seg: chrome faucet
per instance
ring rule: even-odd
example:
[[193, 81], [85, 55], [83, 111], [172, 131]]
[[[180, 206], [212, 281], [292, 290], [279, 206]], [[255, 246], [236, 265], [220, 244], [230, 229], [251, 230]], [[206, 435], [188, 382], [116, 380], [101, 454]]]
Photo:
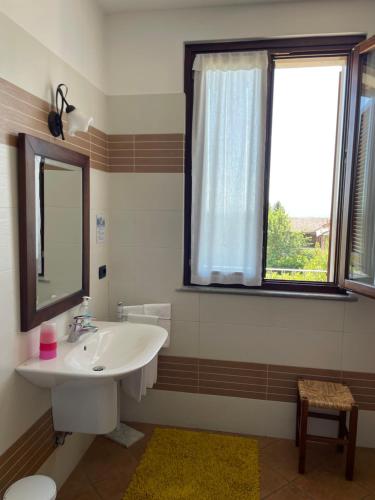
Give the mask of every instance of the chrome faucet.
[[73, 343], [77, 341], [82, 334], [90, 332], [95, 332], [99, 329], [90, 323], [95, 318], [90, 315], [79, 315], [73, 317], [73, 323], [69, 325], [70, 327], [70, 332], [67, 341]]

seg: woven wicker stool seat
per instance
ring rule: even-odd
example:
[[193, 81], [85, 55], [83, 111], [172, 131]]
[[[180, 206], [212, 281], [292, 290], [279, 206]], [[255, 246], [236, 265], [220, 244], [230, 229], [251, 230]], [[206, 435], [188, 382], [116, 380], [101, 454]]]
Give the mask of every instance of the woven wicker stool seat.
[[[306, 445], [308, 441], [337, 444], [337, 451], [342, 452], [346, 446], [347, 450], [346, 469], [346, 478], [352, 481], [354, 468], [358, 413], [358, 406], [353, 397], [349, 388], [343, 384], [337, 383], [313, 380], [298, 380], [297, 403], [296, 428], [296, 445], [299, 446], [299, 472], [303, 474], [305, 472], [306, 450]], [[331, 437], [309, 434], [308, 431], [308, 417], [329, 420], [333, 420], [338, 422], [338, 433], [337, 437]], [[330, 410], [337, 411], [338, 414], [327, 413], [309, 410], [318, 408], [325, 410]], [[349, 425], [347, 428], [347, 413], [349, 413]]]
[[310, 407], [325, 409], [329, 409], [341, 411], [350, 411], [355, 402], [350, 390], [347, 386], [339, 383], [325, 382], [313, 380], [298, 380], [298, 386], [300, 397], [307, 399]]

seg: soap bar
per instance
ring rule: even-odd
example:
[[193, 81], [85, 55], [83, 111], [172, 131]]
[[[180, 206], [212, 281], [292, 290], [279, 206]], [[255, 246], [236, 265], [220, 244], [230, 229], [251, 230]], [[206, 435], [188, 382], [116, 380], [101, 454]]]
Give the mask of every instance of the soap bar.
[[56, 323], [49, 322], [45, 322], [41, 324], [40, 339], [40, 352], [39, 359], [46, 360], [53, 359], [57, 357], [57, 340]]

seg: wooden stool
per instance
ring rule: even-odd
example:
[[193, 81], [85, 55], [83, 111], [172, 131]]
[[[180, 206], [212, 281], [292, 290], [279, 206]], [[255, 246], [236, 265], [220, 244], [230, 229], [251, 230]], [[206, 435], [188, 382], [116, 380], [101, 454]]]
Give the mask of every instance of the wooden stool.
[[[298, 380], [297, 408], [296, 431], [296, 446], [299, 446], [299, 473], [305, 473], [306, 441], [333, 443], [337, 444], [337, 450], [341, 453], [344, 449], [347, 445], [346, 473], [346, 479], [352, 480], [354, 468], [357, 427], [358, 415], [358, 407], [348, 387], [342, 384], [312, 380]], [[338, 437], [334, 438], [307, 434], [308, 416], [322, 419], [337, 420], [339, 424]], [[339, 411], [338, 415], [309, 411], [310, 407], [315, 408], [334, 410]], [[347, 412], [350, 412], [349, 425], [349, 430], [346, 426], [346, 418]]]

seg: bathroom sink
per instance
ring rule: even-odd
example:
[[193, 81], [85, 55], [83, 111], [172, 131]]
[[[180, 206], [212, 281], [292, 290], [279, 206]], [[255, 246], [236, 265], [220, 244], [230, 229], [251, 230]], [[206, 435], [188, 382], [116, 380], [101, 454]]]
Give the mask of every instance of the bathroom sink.
[[167, 339], [169, 333], [163, 328], [155, 325], [130, 323], [94, 322], [99, 330], [83, 334], [74, 344], [66, 341], [59, 342], [57, 358], [52, 360], [41, 360], [32, 357], [17, 368], [17, 372], [35, 385], [51, 389], [51, 395], [54, 426], [56, 431], [96, 434], [110, 433], [119, 423], [118, 383], [134, 372], [138, 372], [140, 384], [145, 375], [142, 369], [153, 360]]
[[126, 375], [146, 365], [153, 359], [164, 343], [168, 335], [165, 329], [158, 326], [145, 324], [105, 322], [95, 322], [98, 331], [83, 334], [74, 344], [63, 341], [58, 343], [58, 355], [56, 359], [45, 361], [38, 358], [31, 358], [18, 367], [17, 371], [36, 386], [51, 388], [67, 381], [82, 380], [94, 383], [110, 378], [120, 380]]

